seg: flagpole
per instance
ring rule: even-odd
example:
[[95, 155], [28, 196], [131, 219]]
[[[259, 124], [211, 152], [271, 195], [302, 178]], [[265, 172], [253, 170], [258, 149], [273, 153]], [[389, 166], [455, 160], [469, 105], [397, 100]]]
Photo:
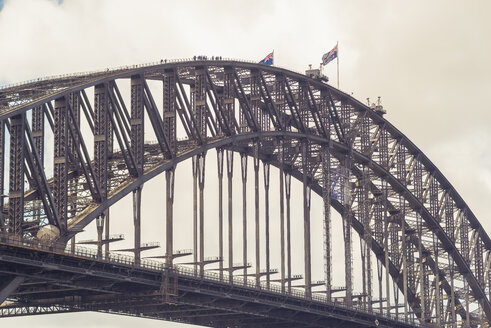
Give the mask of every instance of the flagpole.
[[336, 46], [337, 50], [337, 57], [336, 55], [337, 61], [337, 87], [339, 90], [339, 54], [338, 41]]

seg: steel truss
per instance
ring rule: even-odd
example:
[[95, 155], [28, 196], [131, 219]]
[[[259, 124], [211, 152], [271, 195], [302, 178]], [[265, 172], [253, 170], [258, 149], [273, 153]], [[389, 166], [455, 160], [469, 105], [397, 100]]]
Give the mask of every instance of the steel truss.
[[[321, 196], [324, 204], [323, 225], [325, 279], [323, 291], [327, 303], [340, 301], [332, 295], [338, 290], [332, 286], [332, 238], [331, 207], [342, 215], [345, 258], [343, 306], [354, 311], [379, 312], [388, 317], [447, 327], [489, 325], [491, 318], [491, 240], [464, 201], [442, 174], [416, 146], [379, 114], [347, 95], [319, 81], [282, 69], [241, 62], [200, 60], [175, 62], [41, 81], [0, 90], [0, 188], [6, 186], [5, 141], [8, 133], [8, 199], [1, 201], [0, 224], [1, 232], [21, 238], [34, 238], [41, 227], [50, 224], [60, 229], [59, 243], [71, 242], [74, 251], [76, 234], [94, 220], [97, 224], [97, 258], [110, 258], [110, 243], [115, 240], [109, 233], [109, 208], [130, 192], [134, 195], [134, 262], [139, 265], [144, 246], [141, 242], [141, 197], [144, 183], [164, 171], [166, 178], [166, 265], [170, 269], [177, 254], [173, 247], [173, 216], [175, 169], [179, 162], [192, 158], [194, 183], [193, 254], [194, 274], [203, 277], [207, 265], [216, 261], [205, 256], [206, 237], [204, 231], [205, 160], [207, 152], [217, 149], [219, 188], [219, 258], [219, 278], [233, 283], [233, 273], [241, 272], [244, 277], [253, 276], [257, 290], [279, 283], [281, 293], [292, 292], [292, 281], [300, 277], [293, 275], [291, 259], [291, 176], [302, 182], [304, 237], [303, 289], [306, 300], [313, 297], [316, 285], [312, 278], [311, 241], [311, 191]], [[242, 263], [235, 263], [233, 246], [224, 254], [224, 233], [228, 245], [233, 245], [233, 203], [232, 186], [234, 153], [239, 153], [243, 191], [242, 198], [243, 214]], [[267, 206], [271, 188], [278, 188], [280, 196], [280, 279], [271, 279], [270, 254], [270, 232], [270, 207], [265, 207], [263, 227], [259, 207], [261, 196]], [[247, 202], [248, 157], [253, 158], [254, 214], [254, 270], [250, 269], [247, 234], [250, 224]], [[219, 312], [191, 312], [189, 318], [208, 317], [201, 323], [217, 326], [244, 323], [251, 319], [243, 314], [221, 321]], [[359, 235], [362, 290], [357, 295], [353, 288], [353, 231]], [[21, 305], [5, 315], [15, 314], [83, 310], [61, 304], [35, 307]], [[53, 177], [47, 177], [43, 168], [46, 162], [46, 133], [53, 133]], [[223, 175], [227, 177], [227, 232], [224, 228]], [[156, 81], [162, 86], [163, 105], [157, 105], [152, 94]], [[278, 187], [269, 184], [270, 167], [277, 167], [280, 175]], [[129, 96], [119, 91], [122, 81], [130, 81]], [[155, 135], [156, 144], [145, 144], [145, 134]], [[148, 316], [172, 320], [172, 315], [165, 312]], [[90, 155], [86, 147], [89, 142], [94, 142], [94, 155]], [[259, 177], [261, 161], [263, 165], [263, 189]], [[264, 247], [260, 242], [262, 233], [266, 236]], [[93, 88], [93, 101], [86, 95]], [[18, 281], [20, 291], [27, 282]], [[11, 290], [13, 285], [7, 284], [2, 290]], [[182, 135], [186, 139], [178, 141], [178, 130]], [[146, 114], [151, 125], [144, 125]], [[89, 131], [82, 131], [82, 121]]]

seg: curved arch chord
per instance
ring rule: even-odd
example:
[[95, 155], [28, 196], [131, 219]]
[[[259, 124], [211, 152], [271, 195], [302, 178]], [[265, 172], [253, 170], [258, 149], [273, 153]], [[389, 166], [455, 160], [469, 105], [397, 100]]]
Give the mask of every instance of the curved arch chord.
[[[69, 225], [72, 234], [65, 236], [67, 241], [75, 232], [83, 230], [84, 225], [85, 226], [110, 206], [114, 204], [138, 186], [179, 163], [196, 155], [200, 154], [204, 151], [215, 148], [224, 148], [235, 143], [240, 143], [247, 140], [253, 140], [258, 138], [279, 137], [287, 137], [299, 139], [310, 139], [314, 142], [322, 144], [330, 144], [334, 152], [341, 156], [347, 153], [347, 149], [345, 145], [326, 140], [319, 137], [291, 132], [258, 132], [219, 140], [189, 151], [171, 160], [163, 161], [157, 166], [147, 171], [142, 177], [130, 179], [108, 195], [108, 200], [100, 204], [93, 204], [80, 214], [87, 214], [84, 216], [81, 215], [70, 222]], [[404, 192], [409, 199], [410, 204], [418, 209], [422, 208], [421, 204], [415, 200], [399, 181], [388, 172], [371, 161], [363, 155], [353, 151], [352, 153], [353, 157], [357, 163], [371, 163], [367, 165], [376, 174], [380, 177], [384, 177], [397, 192]], [[389, 272], [401, 291], [403, 286], [400, 268], [390, 261]], [[407, 297], [416, 315], [420, 314], [421, 310], [416, 291], [412, 291]], [[372, 238], [372, 250], [376, 255], [378, 259], [383, 260], [384, 256], [384, 251], [383, 246], [379, 244]], [[363, 234], [364, 227], [356, 217], [353, 217], [353, 227], [359, 234]], [[335, 199], [331, 199], [333, 206], [339, 213], [345, 213], [345, 206]], [[427, 257], [429, 267], [432, 269], [434, 274], [442, 274], [442, 271], [437, 269], [435, 262], [431, 257]], [[311, 186], [313, 191], [320, 195], [322, 194], [322, 188], [318, 181]], [[446, 279], [442, 279], [442, 286], [447, 294], [450, 295], [450, 285]], [[290, 173], [301, 182], [302, 176], [300, 170], [295, 170]], [[465, 310], [462, 306], [458, 311], [462, 317], [466, 317]], [[240, 147], [235, 150], [239, 152], [244, 152], [244, 148]], [[271, 160], [270, 154], [262, 159]], [[273, 165], [278, 166], [278, 162], [269, 162]], [[354, 171], [357, 176], [361, 173], [355, 169]], [[457, 305], [461, 302], [457, 298]], [[467, 279], [472, 278], [468, 274]], [[473, 292], [478, 294], [479, 290]], [[474, 283], [470, 286], [476, 286]]]

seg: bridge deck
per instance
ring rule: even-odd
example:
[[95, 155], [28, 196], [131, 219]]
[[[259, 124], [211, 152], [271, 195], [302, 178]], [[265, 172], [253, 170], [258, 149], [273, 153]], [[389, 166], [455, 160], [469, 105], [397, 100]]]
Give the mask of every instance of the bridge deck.
[[376, 326], [376, 319], [380, 327], [415, 327], [417, 323], [407, 323], [387, 318], [376, 313], [368, 313], [358, 309], [349, 309], [339, 303], [328, 303], [321, 295], [314, 295], [312, 299], [305, 298], [302, 290], [294, 289], [289, 293], [281, 293], [280, 286], [273, 284], [257, 288], [254, 282], [235, 277], [230, 282], [227, 276], [221, 280], [219, 274], [210, 272], [195, 272], [193, 268], [178, 266], [167, 268], [162, 262], [143, 260], [137, 264], [132, 257], [112, 253], [102, 259], [89, 249], [77, 247], [73, 252], [60, 246], [46, 246], [30, 241], [2, 235], [0, 239], [0, 274], [6, 277], [13, 274], [25, 277], [24, 283], [0, 308], [0, 315], [4, 317], [29, 314], [84, 311], [97, 311], [139, 316], [219, 327], [226, 326], [233, 322], [235, 326], [267, 326], [284, 325], [300, 327], [321, 327], [341, 325], [345, 327], [367, 327]]

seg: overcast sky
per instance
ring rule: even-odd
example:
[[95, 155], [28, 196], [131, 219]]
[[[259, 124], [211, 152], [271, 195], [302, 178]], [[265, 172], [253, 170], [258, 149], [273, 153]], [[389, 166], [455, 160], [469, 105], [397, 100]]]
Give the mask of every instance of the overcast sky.
[[[340, 88], [362, 101], [369, 97], [374, 100], [380, 95], [388, 113], [385, 117], [410, 138], [438, 167], [465, 199], [489, 234], [491, 230], [491, 150], [491, 110], [488, 99], [491, 89], [491, 42], [490, 1], [266, 1], [201, 1], [31, 0], [0, 0], [0, 85], [38, 77], [155, 61], [164, 58], [188, 58], [198, 54], [253, 60], [260, 60], [274, 49], [276, 65], [298, 71], [304, 71], [309, 64], [318, 65], [324, 52], [329, 51], [339, 40], [340, 74]], [[35, 323], [37, 328], [62, 327], [68, 319], [71, 327], [177, 327], [182, 325], [99, 314], [72, 314], [10, 319], [2, 319], [2, 326], [30, 327]], [[324, 69], [334, 83], [336, 70], [334, 61]]]

